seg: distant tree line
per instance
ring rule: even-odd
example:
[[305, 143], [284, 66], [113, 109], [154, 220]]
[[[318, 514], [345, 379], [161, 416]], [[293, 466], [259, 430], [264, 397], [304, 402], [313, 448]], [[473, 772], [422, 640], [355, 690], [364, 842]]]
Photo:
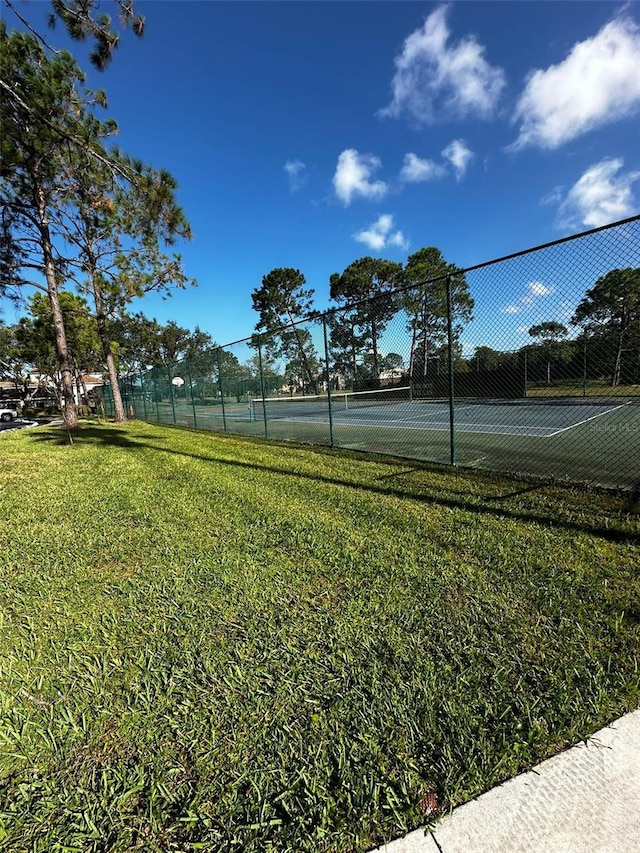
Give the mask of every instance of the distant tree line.
[[[210, 335], [197, 327], [192, 331], [171, 321], [164, 325], [140, 313], [125, 313], [109, 322], [109, 340], [118, 376], [138, 375], [148, 370], [188, 359], [195, 374], [208, 370], [218, 362], [217, 345]], [[59, 394], [58, 362], [47, 300], [45, 294], [35, 293], [28, 301], [28, 312], [17, 322], [10, 325], [0, 324], [0, 378], [13, 384], [8, 395], [23, 400], [27, 405], [35, 392], [48, 388]], [[103, 374], [104, 366], [95, 316], [86, 297], [63, 290], [59, 296], [65, 325], [68, 351], [78, 399], [88, 396], [82, 379], [88, 374]], [[222, 362], [228, 370], [240, 365], [235, 356], [222, 352]], [[31, 379], [34, 373], [42, 379], [41, 390], [35, 386]], [[245, 379], [252, 372], [248, 365], [244, 370]]]
[[[533, 342], [511, 352], [499, 352], [485, 346], [478, 347], [468, 363], [470, 370], [494, 370], [526, 365], [526, 373], [530, 383], [549, 386], [571, 378], [583, 381], [596, 381], [614, 388], [624, 385], [640, 384], [640, 269], [636, 268], [614, 269], [597, 279], [593, 287], [587, 290], [573, 313], [568, 326], [556, 320], [550, 320], [530, 326], [528, 333]], [[570, 337], [570, 326], [578, 333]]]
[[[640, 270], [614, 270], [599, 279], [580, 301], [569, 324], [579, 331], [572, 339], [568, 326], [552, 319], [529, 327], [530, 342], [513, 351], [502, 351], [483, 345], [464, 358], [459, 336], [472, 315], [473, 303], [463, 276], [447, 263], [441, 276], [416, 281], [417, 262], [429, 258], [443, 270], [440, 252], [430, 247], [409, 258], [406, 267], [365, 257], [331, 279], [332, 292], [341, 303], [323, 314], [313, 309], [313, 293], [298, 270], [273, 270], [253, 293], [253, 302], [261, 317], [251, 341], [255, 353], [242, 363], [231, 350], [219, 347], [207, 332], [183, 328], [172, 320], [164, 325], [140, 313], [122, 313], [109, 321], [109, 341], [118, 375], [132, 376], [135, 383], [150, 369], [163, 388], [169, 380], [167, 364], [189, 374], [191, 394], [196, 403], [209, 404], [223, 396], [237, 400], [281, 393], [315, 393], [331, 388], [361, 390], [411, 383], [415, 395], [446, 394], [449, 363], [446, 292], [449, 275], [452, 316], [452, 360], [460, 392], [521, 396], [525, 374], [530, 386], [559, 384], [571, 377], [615, 386], [640, 382]], [[0, 325], [0, 378], [12, 382], [11, 394], [28, 404], [35, 390], [29, 378], [34, 369], [50, 389], [60, 382], [54, 335], [46, 294], [37, 292], [28, 300], [28, 313], [13, 325]], [[62, 290], [59, 298], [65, 325], [68, 351], [78, 399], [88, 399], [82, 376], [104, 370], [97, 323], [86, 296]], [[379, 342], [395, 312], [403, 316], [409, 355], [380, 349]], [[322, 320], [326, 326], [330, 370], [324, 362], [324, 347], [317, 348], [310, 330]], [[346, 298], [356, 286], [358, 299]]]
[[[297, 393], [316, 393], [319, 383], [358, 390], [381, 387], [395, 377], [399, 383], [411, 383], [417, 393], [425, 393], [436, 384], [441, 390], [444, 386], [437, 378], [447, 376], [451, 363], [455, 372], [494, 373], [495, 382], [500, 383], [499, 371], [521, 377], [524, 370], [530, 381], [550, 385], [555, 378], [566, 376], [597, 379], [614, 386], [640, 382], [640, 269], [615, 269], [598, 279], [580, 301], [569, 323], [578, 332], [571, 337], [568, 325], [552, 319], [534, 325], [528, 330], [531, 341], [514, 351], [500, 351], [481, 344], [469, 358], [464, 356], [460, 336], [473, 315], [474, 304], [465, 275], [454, 264], [447, 262], [436, 247], [424, 247], [409, 257], [405, 265], [383, 259], [361, 258], [330, 278], [330, 295], [334, 306], [322, 314], [313, 307], [313, 289], [307, 288], [304, 275], [294, 268], [273, 269], [252, 293], [253, 306], [258, 315], [253, 344], [262, 343], [266, 355], [283, 366], [286, 387]], [[382, 352], [381, 341], [390, 321], [401, 313], [409, 342], [408, 353]], [[319, 318], [326, 324], [328, 333], [329, 371], [309, 331]]]
[[[448, 287], [452, 322], [451, 333], [452, 348], [457, 351], [464, 324], [472, 318], [473, 301], [465, 278], [453, 264], [447, 263], [438, 249], [427, 246], [409, 257], [406, 265], [381, 258], [363, 257], [350, 264], [344, 271], [330, 276], [330, 296], [334, 306], [324, 315], [327, 326], [327, 341], [331, 364], [328, 377], [323, 355], [318, 353], [309, 329], [301, 326], [301, 320], [316, 321], [321, 315], [313, 306], [313, 289], [306, 288], [306, 279], [298, 269], [276, 268], [263, 278], [261, 286], [252, 292], [253, 307], [260, 316], [255, 328], [255, 342], [262, 341], [266, 352], [270, 357], [283, 363], [287, 387], [300, 393], [316, 393], [320, 382], [357, 390], [378, 387], [382, 376], [391, 374], [414, 381], [426, 380], [429, 366], [449, 344], [447, 313], [447, 291]], [[403, 312], [411, 343], [408, 359], [395, 352], [384, 352], [381, 342], [390, 322], [398, 312]]]
[[[513, 351], [501, 351], [482, 344], [465, 358], [459, 338], [474, 309], [466, 278], [432, 246], [411, 255], [405, 265], [363, 257], [330, 278], [331, 294], [337, 305], [322, 313], [313, 308], [313, 294], [300, 271], [288, 268], [271, 270], [251, 296], [259, 318], [253, 337], [248, 340], [255, 353], [242, 363], [231, 350], [218, 346], [209, 334], [197, 327], [192, 331], [170, 321], [164, 325], [139, 313], [122, 312], [108, 321], [109, 343], [118, 375], [132, 376], [135, 384], [150, 369], [158, 381], [154, 394], [166, 394], [169, 364], [187, 374], [194, 403], [210, 404], [222, 397], [239, 400], [281, 393], [317, 393], [328, 388], [362, 390], [411, 384], [415, 395], [446, 394], [450, 359], [456, 372], [460, 392], [522, 396], [524, 374], [530, 385], [550, 386], [571, 377], [617, 386], [640, 382], [640, 269], [611, 270], [584, 294], [569, 323], [579, 332], [571, 338], [569, 326], [551, 319], [529, 327], [530, 342]], [[0, 378], [13, 382], [12, 393], [27, 402], [34, 389], [28, 378], [33, 369], [53, 388], [59, 382], [58, 361], [47, 295], [37, 292], [28, 300], [28, 313], [14, 325], [0, 325]], [[98, 326], [87, 295], [65, 291], [59, 293], [70, 363], [79, 400], [88, 397], [81, 377], [104, 369]], [[381, 349], [380, 341], [391, 318], [401, 314], [408, 347], [401, 353]], [[328, 371], [320, 336], [311, 332], [324, 322], [329, 360]], [[452, 353], [449, 357], [447, 311], [447, 278], [451, 313]]]

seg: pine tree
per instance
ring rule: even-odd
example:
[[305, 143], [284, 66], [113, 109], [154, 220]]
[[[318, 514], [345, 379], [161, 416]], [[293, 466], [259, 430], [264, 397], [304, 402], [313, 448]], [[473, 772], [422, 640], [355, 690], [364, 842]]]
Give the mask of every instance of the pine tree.
[[180, 255], [165, 252], [177, 239], [190, 237], [189, 225], [175, 199], [176, 183], [168, 172], [155, 170], [105, 145], [117, 128], [114, 121], [99, 121], [91, 110], [97, 105], [106, 106], [104, 92], [94, 93], [83, 87], [84, 76], [69, 54], [57, 51], [50, 58], [35, 36], [15, 32], [8, 35], [3, 24], [1, 82], [3, 132], [0, 240], [0, 288], [13, 297], [25, 282], [43, 288], [37, 277], [27, 281], [24, 273], [30, 268], [42, 274], [49, 298], [63, 388], [63, 412], [67, 428], [77, 425], [63, 317], [59, 307], [59, 290], [70, 282], [92, 297], [104, 360], [114, 393], [116, 421], [125, 419], [109, 332], [109, 320], [124, 311], [129, 301], [154, 290], [168, 293], [171, 288], [186, 286]]
[[[69, 264], [70, 272], [78, 287], [92, 298], [101, 346], [113, 396], [115, 422], [125, 421], [126, 415], [119, 388], [119, 380], [108, 327], [114, 318], [122, 315], [131, 301], [152, 292], [170, 293], [171, 289], [184, 287], [188, 283], [178, 254], [166, 254], [164, 249], [173, 245], [177, 238], [190, 239], [190, 228], [175, 198], [176, 182], [168, 172], [155, 170], [116, 151], [109, 152], [110, 164], [97, 161], [88, 150], [76, 150], [70, 155], [66, 199], [71, 211], [64, 232], [65, 241], [77, 249], [77, 257]], [[88, 116], [87, 123], [99, 132], [94, 119]]]
[[450, 299], [454, 338], [458, 339], [462, 331], [463, 324], [471, 319], [474, 305], [465, 276], [458, 273], [455, 265], [447, 262], [436, 247], [424, 247], [408, 258], [403, 274], [403, 284], [411, 286], [403, 292], [401, 301], [408, 318], [408, 328], [412, 336], [409, 363], [409, 370], [412, 380], [426, 379], [430, 358], [435, 357], [436, 350], [447, 343], [447, 276], [451, 283]]
[[256, 331], [267, 334], [266, 349], [269, 356], [274, 358], [285, 357], [291, 368], [289, 373], [300, 377], [301, 390], [317, 393], [317, 376], [319, 369], [319, 364], [309, 331], [298, 324], [300, 320], [309, 318], [313, 315], [312, 308], [313, 289], [305, 289], [306, 279], [300, 271], [292, 268], [277, 268], [262, 278], [262, 286], [254, 290], [252, 294], [253, 308], [261, 317], [256, 325]]
[[23, 277], [29, 269], [36, 272], [36, 279], [30, 282], [47, 293], [51, 312], [62, 395], [64, 421], [68, 429], [78, 427], [78, 417], [73, 388], [73, 376], [59, 294], [68, 262], [54, 240], [63, 180], [65, 149], [84, 144], [82, 117], [95, 96], [83, 88], [84, 76], [69, 53], [59, 52], [49, 58], [35, 36], [18, 32], [7, 33], [5, 23], [0, 20], [0, 149], [2, 161], [0, 191], [2, 281], [0, 285], [3, 291], [11, 291], [28, 281]]
[[347, 311], [336, 314], [333, 321], [333, 343], [343, 339], [352, 350], [354, 369], [356, 352], [353, 348], [357, 346], [363, 351], [369, 351], [372, 356], [372, 368], [376, 382], [382, 370], [379, 341], [387, 325], [395, 313], [396, 307], [393, 292], [400, 282], [402, 268], [401, 264], [383, 259], [364, 257], [353, 262], [340, 274], [334, 273], [330, 278], [330, 294], [332, 299], [347, 307]]
[[611, 373], [611, 385], [615, 387], [621, 383], [624, 351], [628, 350], [630, 354], [629, 363], [633, 361], [637, 364], [640, 360], [640, 268], [613, 269], [598, 279], [592, 288], [588, 290], [576, 309], [571, 320], [572, 325], [579, 325], [587, 333], [612, 341], [615, 351], [613, 367]]
[[[114, 27], [111, 17], [100, 10], [100, 0], [51, 0], [52, 11], [48, 19], [49, 26], [52, 30], [60, 21], [72, 39], [78, 42], [90, 41], [92, 45], [89, 61], [99, 70], [104, 70], [110, 62], [119, 43], [119, 33]], [[138, 38], [143, 36], [146, 20], [135, 12], [133, 0], [114, 0], [119, 13], [118, 18], [121, 29], [130, 29]], [[22, 24], [27, 27], [43, 46], [49, 48], [45, 37], [36, 31], [12, 0], [4, 0], [5, 4]]]

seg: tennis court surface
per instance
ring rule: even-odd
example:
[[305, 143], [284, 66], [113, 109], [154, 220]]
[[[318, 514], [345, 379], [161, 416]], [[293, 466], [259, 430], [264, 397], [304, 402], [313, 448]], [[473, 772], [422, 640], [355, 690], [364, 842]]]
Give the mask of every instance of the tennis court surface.
[[[315, 396], [295, 398], [256, 399], [252, 401], [251, 414], [256, 421], [264, 419], [306, 423], [329, 423], [330, 418], [334, 425], [345, 425], [420, 430], [449, 431], [452, 414], [447, 400], [411, 400], [389, 392], [337, 394], [331, 398], [331, 408], [326, 397]], [[626, 406], [627, 402], [561, 401], [481, 401], [459, 400], [453, 407], [454, 426], [458, 432], [538, 437], [550, 437], [603, 417]]]
[[175, 399], [173, 404], [155, 404], [152, 419], [199, 428], [387, 454], [424, 461], [514, 473], [634, 490], [640, 488], [640, 397], [525, 397], [510, 399], [456, 398], [452, 412], [446, 399], [412, 397], [411, 388], [390, 388], [363, 392], [335, 392], [309, 396], [282, 396], [195, 406]]
[[[640, 398], [617, 397], [534, 397], [507, 399], [457, 398], [451, 412], [448, 400], [425, 398], [411, 399], [406, 389], [394, 389], [390, 392], [339, 392], [331, 395], [331, 412], [326, 395], [314, 397], [283, 397], [252, 400], [250, 407], [231, 416], [228, 428], [235, 431], [357, 450], [366, 450], [432, 462], [557, 478], [564, 481], [587, 482], [615, 488], [638, 489], [640, 452]], [[248, 418], [252, 421], [243, 427], [238, 418]]]
[[607, 416], [629, 405], [629, 401], [559, 400], [457, 400], [451, 410], [448, 400], [410, 399], [408, 389], [400, 388], [387, 391], [335, 393], [330, 399], [323, 395], [300, 397], [279, 397], [251, 400], [250, 415], [253, 420], [279, 420], [292, 422], [342, 425], [410, 430], [449, 430], [452, 416], [457, 432], [540, 437], [551, 437]]

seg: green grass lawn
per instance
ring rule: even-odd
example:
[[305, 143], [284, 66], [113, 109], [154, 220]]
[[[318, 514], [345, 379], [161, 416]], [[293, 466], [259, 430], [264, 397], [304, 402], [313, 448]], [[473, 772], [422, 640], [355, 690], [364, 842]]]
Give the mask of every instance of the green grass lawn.
[[0, 434], [0, 850], [21, 851], [362, 851], [432, 819], [423, 806], [430, 793], [445, 811], [586, 736], [640, 703], [640, 530], [637, 500], [382, 458], [132, 422], [124, 426], [85, 424], [70, 447], [65, 433], [51, 428]]
[[612, 387], [609, 381], [603, 380], [590, 379], [585, 382], [579, 379], [555, 381], [550, 385], [542, 381], [527, 383], [527, 396], [534, 397], [571, 397], [592, 396], [610, 399], [618, 397], [629, 397], [640, 396], [640, 385], [623, 384]]

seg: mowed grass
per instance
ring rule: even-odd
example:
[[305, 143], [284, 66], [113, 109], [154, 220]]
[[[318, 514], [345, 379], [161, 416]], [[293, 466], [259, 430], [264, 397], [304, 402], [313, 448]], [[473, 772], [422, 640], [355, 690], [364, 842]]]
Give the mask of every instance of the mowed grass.
[[585, 382], [579, 379], [569, 380], [555, 380], [550, 385], [543, 381], [527, 383], [527, 397], [553, 397], [557, 396], [566, 397], [594, 396], [609, 399], [619, 397], [626, 398], [640, 396], [640, 385], [623, 384], [612, 387], [609, 381], [603, 380], [590, 379]]
[[433, 819], [433, 806], [445, 811], [586, 736], [640, 703], [640, 532], [635, 498], [509, 480], [394, 460], [134, 423], [123, 426], [86, 424], [69, 447], [66, 433], [49, 428], [0, 435], [0, 605], [0, 848], [12, 851], [362, 851]]

